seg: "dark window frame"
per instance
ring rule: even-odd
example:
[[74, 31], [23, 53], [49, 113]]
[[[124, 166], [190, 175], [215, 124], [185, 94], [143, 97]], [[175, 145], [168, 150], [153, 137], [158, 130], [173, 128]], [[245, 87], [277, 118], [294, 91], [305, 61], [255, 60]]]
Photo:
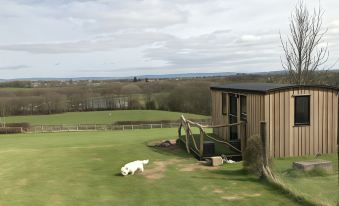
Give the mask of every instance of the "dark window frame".
[[222, 115], [227, 115], [228, 113], [228, 108], [227, 99], [228, 93], [222, 92], [222, 98], [221, 96], [222, 100], [222, 103], [221, 101], [222, 107]]
[[[311, 106], [310, 108], [311, 96], [309, 95], [298, 95], [294, 96], [294, 126], [308, 126], [310, 125], [311, 115]], [[297, 119], [300, 119], [298, 118], [297, 117], [297, 98], [308, 98], [308, 116], [307, 120], [309, 121], [301, 122], [296, 122]]]
[[243, 121], [247, 122], [247, 96], [245, 95], [240, 95], [239, 99], [240, 103], [240, 120]]

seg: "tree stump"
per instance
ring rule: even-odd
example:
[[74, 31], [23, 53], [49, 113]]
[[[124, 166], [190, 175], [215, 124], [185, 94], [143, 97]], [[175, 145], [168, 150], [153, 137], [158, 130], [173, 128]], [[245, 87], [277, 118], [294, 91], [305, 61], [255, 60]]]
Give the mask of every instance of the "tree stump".
[[299, 169], [305, 171], [309, 171], [318, 168], [326, 170], [331, 170], [332, 168], [332, 163], [331, 161], [321, 160], [311, 160], [309, 161], [301, 161], [293, 162], [293, 168], [295, 169]]

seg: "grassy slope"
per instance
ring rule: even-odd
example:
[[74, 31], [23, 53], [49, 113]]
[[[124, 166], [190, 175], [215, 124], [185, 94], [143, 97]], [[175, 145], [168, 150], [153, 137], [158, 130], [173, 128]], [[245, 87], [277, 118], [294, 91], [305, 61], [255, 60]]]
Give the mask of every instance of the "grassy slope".
[[282, 180], [290, 187], [295, 191], [304, 196], [308, 199], [318, 202], [322, 202], [326, 204], [333, 205], [337, 205], [338, 189], [338, 180], [337, 171], [338, 165], [337, 154], [332, 154], [328, 155], [323, 155], [319, 158], [322, 159], [329, 160], [333, 162], [333, 167], [334, 171], [330, 173], [330, 175], [322, 173], [309, 173], [297, 172], [291, 169], [293, 161], [302, 160], [313, 160], [315, 156], [278, 159], [274, 161], [274, 168], [277, 173]]
[[[180, 159], [186, 164], [191, 164], [197, 161], [182, 152], [174, 153], [154, 150], [145, 146], [145, 142], [151, 140], [172, 138], [176, 133], [176, 129], [155, 129], [148, 130], [105, 132], [62, 133], [42, 134], [28, 134], [0, 136], [0, 163], [1, 167], [0, 176], [0, 205], [142, 205], [226, 205], [297, 205], [294, 201], [284, 195], [279, 191], [240, 170], [241, 164], [226, 165], [217, 170], [196, 170], [189, 172], [180, 171], [177, 165], [172, 165], [166, 168], [165, 177], [158, 180], [151, 180], [142, 175], [123, 177], [116, 175], [122, 165], [130, 160], [150, 158], [151, 163], [145, 167], [147, 171], [153, 168], [156, 160]], [[222, 195], [229, 200], [222, 199]]]
[[[136, 121], [140, 120], [144, 121], [151, 120], [179, 120], [181, 113], [177, 112], [173, 112], [153, 110], [115, 110], [113, 111], [106, 111], [84, 112], [72, 112], [60, 114], [48, 115], [19, 116], [12, 116], [6, 118], [6, 122], [28, 122], [32, 124], [76, 124], [80, 123], [84, 124], [88, 123], [89, 124], [93, 123], [102, 124], [108, 124], [112, 123], [116, 121]], [[203, 119], [208, 118], [207, 116], [191, 114], [184, 114], [187, 118], [194, 119]]]

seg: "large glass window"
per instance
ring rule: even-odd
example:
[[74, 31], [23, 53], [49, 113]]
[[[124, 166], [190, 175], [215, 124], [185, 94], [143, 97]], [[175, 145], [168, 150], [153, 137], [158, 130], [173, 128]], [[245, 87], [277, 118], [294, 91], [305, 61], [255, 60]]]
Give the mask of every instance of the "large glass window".
[[310, 123], [310, 96], [295, 96], [295, 108], [294, 119], [295, 125], [309, 125]]

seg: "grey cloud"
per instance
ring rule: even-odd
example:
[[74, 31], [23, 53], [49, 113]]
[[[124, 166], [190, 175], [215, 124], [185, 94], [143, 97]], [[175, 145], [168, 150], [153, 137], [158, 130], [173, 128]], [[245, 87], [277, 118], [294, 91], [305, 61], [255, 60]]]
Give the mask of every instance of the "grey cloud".
[[154, 60], [163, 60], [173, 67], [204, 67], [240, 65], [259, 64], [265, 63], [280, 62], [279, 59], [280, 50], [278, 46], [279, 44], [279, 39], [278, 35], [272, 34], [263, 34], [247, 35], [248, 37], [244, 38], [241, 36], [234, 36], [234, 34], [228, 32], [220, 34], [218, 31], [212, 33], [185, 39], [180, 39], [176, 38], [166, 42], [164, 46], [159, 48], [151, 48], [146, 50], [146, 56]]
[[29, 66], [25, 65], [15, 65], [13, 66], [0, 66], [0, 70], [3, 71], [9, 70], [7, 71], [19, 70], [29, 68]]
[[86, 40], [66, 42], [58, 42], [36, 43], [26, 43], [16, 44], [0, 45], [0, 50], [17, 51], [21, 51], [33, 53], [86, 53], [100, 51], [104, 51], [116, 49], [127, 48], [132, 48], [150, 45], [154, 44], [158, 42], [163, 42], [175, 38], [170, 35], [160, 33], [148, 32], [138, 33], [123, 33], [117, 34], [107, 35]]

